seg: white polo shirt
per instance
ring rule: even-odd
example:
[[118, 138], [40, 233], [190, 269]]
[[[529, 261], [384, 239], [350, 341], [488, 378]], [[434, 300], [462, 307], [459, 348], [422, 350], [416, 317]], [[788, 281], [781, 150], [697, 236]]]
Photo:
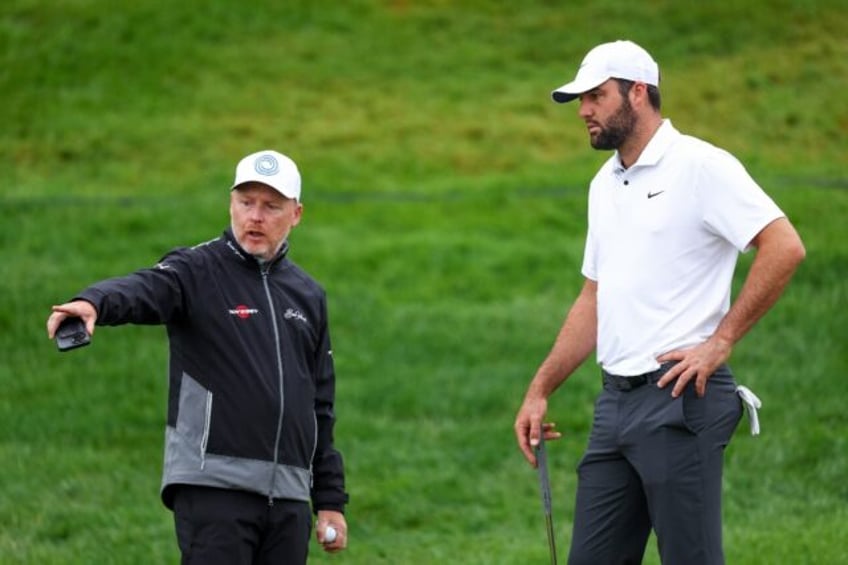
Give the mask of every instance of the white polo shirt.
[[692, 347], [710, 338], [729, 308], [732, 277], [739, 252], [745, 252], [752, 239], [770, 222], [785, 215], [732, 155], [708, 143], [677, 131], [668, 119], [664, 121], [635, 164], [624, 170], [617, 152], [602, 166], [589, 187], [588, 228], [582, 274], [598, 283], [598, 313], [597, 360], [609, 373], [630, 376], [658, 369], [657, 356], [675, 349]]

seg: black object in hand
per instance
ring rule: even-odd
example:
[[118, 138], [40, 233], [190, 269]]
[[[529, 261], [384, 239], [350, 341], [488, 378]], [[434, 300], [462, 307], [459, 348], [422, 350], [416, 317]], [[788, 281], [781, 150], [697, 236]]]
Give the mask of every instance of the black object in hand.
[[64, 319], [60, 324], [56, 332], [55, 337], [56, 343], [59, 351], [66, 351], [88, 345], [91, 341], [90, 336], [85, 327], [83, 320], [78, 317], [70, 317]]

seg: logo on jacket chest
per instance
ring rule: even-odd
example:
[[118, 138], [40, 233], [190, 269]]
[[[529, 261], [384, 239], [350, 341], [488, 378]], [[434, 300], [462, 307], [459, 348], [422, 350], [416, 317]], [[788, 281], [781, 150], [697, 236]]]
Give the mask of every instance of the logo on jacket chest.
[[300, 311], [292, 308], [288, 308], [284, 314], [284, 318], [288, 320], [294, 319], [308, 324], [308, 321], [305, 315]]
[[228, 310], [229, 314], [237, 317], [241, 319], [247, 319], [254, 315], [259, 313], [259, 310], [255, 308], [251, 308], [245, 305], [238, 305], [233, 308]]

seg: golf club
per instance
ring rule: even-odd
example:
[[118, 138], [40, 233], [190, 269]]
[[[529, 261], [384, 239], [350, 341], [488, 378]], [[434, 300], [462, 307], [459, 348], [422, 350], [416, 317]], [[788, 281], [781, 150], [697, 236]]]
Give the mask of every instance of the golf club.
[[542, 501], [546, 524], [547, 535], [551, 561], [551, 565], [556, 565], [557, 561], [554, 532], [552, 517], [551, 492], [544, 438], [544, 431], [540, 436], [538, 445], [536, 449], [537, 467], [539, 476]]

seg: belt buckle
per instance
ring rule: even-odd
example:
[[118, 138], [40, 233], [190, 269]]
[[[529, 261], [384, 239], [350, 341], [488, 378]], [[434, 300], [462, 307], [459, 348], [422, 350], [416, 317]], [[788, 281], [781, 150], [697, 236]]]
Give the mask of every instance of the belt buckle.
[[615, 375], [603, 371], [605, 378], [615, 390], [622, 392], [630, 392], [648, 383], [649, 381], [649, 377], [654, 373], [649, 373], [638, 375], [628, 377], [628, 376]]
[[647, 383], [647, 375], [645, 374], [628, 377], [622, 377], [618, 379], [620, 390], [627, 392], [634, 390], [642, 386]]

